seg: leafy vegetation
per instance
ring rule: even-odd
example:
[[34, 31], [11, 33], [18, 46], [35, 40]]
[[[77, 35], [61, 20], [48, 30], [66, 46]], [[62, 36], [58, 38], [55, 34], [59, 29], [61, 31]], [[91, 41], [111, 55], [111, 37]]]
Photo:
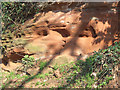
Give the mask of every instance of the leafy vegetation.
[[39, 11], [38, 6], [37, 8], [38, 3], [36, 2], [1, 2], [2, 8], [2, 33], [1, 31], [2, 35], [2, 43], [3, 45], [1, 46], [2, 50], [2, 53], [5, 54], [5, 51], [6, 53], [9, 47], [9, 50], [15, 46], [14, 44], [15, 44], [14, 40], [15, 36], [17, 39], [18, 37], [20, 38], [23, 34], [24, 36], [24, 31], [21, 30], [21, 25], [24, 24], [25, 21], [31, 18], [33, 18], [34, 14], [38, 13]]
[[[109, 85], [109, 81], [114, 79], [115, 69], [120, 62], [120, 42], [116, 42], [115, 45], [111, 46], [110, 45], [107, 49], [101, 50], [97, 51], [99, 52], [94, 52], [94, 54], [87, 58], [86, 61], [80, 60], [79, 60], [76, 62], [71, 62], [70, 64], [56, 65], [52, 68], [54, 68], [52, 73], [47, 73], [43, 74], [39, 73], [38, 74], [34, 76], [23, 75], [21, 78], [19, 74], [16, 75], [14, 72], [12, 72], [6, 77], [7, 79], [4, 85], [2, 85], [3, 89], [7, 84], [7, 87], [16, 87], [21, 84], [23, 80], [27, 79], [30, 80], [25, 83], [31, 82], [32, 84], [32, 79], [39, 79], [38, 81], [34, 82], [35, 83], [30, 86], [32, 88], [33, 86], [41, 88], [42, 87], [48, 87], [49, 83], [52, 78], [54, 84], [55, 82], [58, 88], [60, 89], [68, 87], [73, 88], [99, 88], [104, 87], [108, 85]], [[34, 61], [34, 58], [27, 55], [24, 55], [26, 56], [22, 59], [22, 63], [27, 65], [28, 66], [26, 67], [31, 66], [35, 63], [31, 63]], [[42, 60], [39, 64], [39, 65], [40, 70], [44, 70], [42, 69], [46, 66], [47, 62], [42, 62]], [[8, 82], [15, 79], [16, 77], [18, 82], [19, 81], [19, 83], [15, 83], [14, 86], [11, 86], [11, 84], [8, 84]], [[60, 71], [61, 77], [53, 77], [54, 74], [56, 70]], [[22, 79], [22, 81], [20, 81], [18, 80]], [[52, 87], [54, 87], [53, 85]]]
[[28, 68], [33, 66], [35, 61], [34, 57], [26, 55], [25, 55], [23, 59], [22, 57], [22, 63], [24, 67], [24, 71], [27, 71]]
[[[77, 63], [73, 65], [72, 69], [74, 70], [69, 70], [73, 72], [73, 74], [72, 72], [68, 78], [67, 78], [68, 80], [66, 81], [70, 83], [68, 84], [79, 83], [78, 85], [83, 87], [85, 88], [102, 87], [108, 84], [110, 79], [111, 81], [113, 78], [114, 72], [115, 72], [114, 70], [120, 62], [120, 42], [118, 43], [116, 42], [114, 46], [110, 46], [106, 49], [102, 50], [97, 51], [99, 52], [94, 52], [94, 55], [93, 55], [86, 59], [86, 61], [84, 62], [81, 60], [77, 61]], [[80, 84], [81, 82], [81, 86]], [[66, 87], [65, 85], [64, 87]]]
[[4, 34], [4, 30], [8, 29], [13, 31], [14, 30], [19, 28], [19, 24], [22, 24], [27, 20], [32, 17], [35, 13], [39, 11], [39, 9], [37, 9], [37, 4], [39, 3], [29, 2], [2, 2], [2, 14], [3, 28], [3, 32]]
[[21, 30], [21, 25], [23, 25], [26, 20], [33, 18], [34, 15], [39, 12], [44, 8], [47, 6], [51, 5], [53, 3], [51, 2], [52, 3], [44, 2], [1, 2], [2, 8], [2, 15], [1, 13], [2, 18], [1, 16], [2, 22], [2, 36], [1, 40], [2, 38], [2, 43], [3, 45], [1, 46], [2, 50], [2, 52], [4, 55], [6, 51], [7, 53], [9, 47], [9, 50], [16, 46], [18, 45], [14, 45], [18, 42], [14, 42], [15, 38], [20, 38], [25, 35], [24, 30]]
[[[23, 59], [22, 57], [22, 65], [20, 66], [15, 70], [20, 71], [27, 73], [27, 71], [28, 69], [33, 67], [34, 65], [35, 67], [35, 62], [36, 62], [38, 61], [34, 59], [34, 57], [27, 55], [25, 55]], [[29, 73], [28, 72], [28, 74], [29, 74]]]
[[39, 66], [41, 71], [42, 69], [43, 71], [43, 69], [47, 64], [47, 62], [40, 62]]

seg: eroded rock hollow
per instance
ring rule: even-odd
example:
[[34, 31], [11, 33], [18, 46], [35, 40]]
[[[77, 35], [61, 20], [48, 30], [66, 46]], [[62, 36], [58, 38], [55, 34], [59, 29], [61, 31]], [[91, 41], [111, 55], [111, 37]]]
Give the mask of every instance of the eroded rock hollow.
[[[120, 39], [116, 37], [120, 31], [118, 23], [119, 23], [118, 17], [118, 13], [117, 9], [119, 8], [117, 3], [74, 3], [70, 4], [66, 3], [56, 3], [50, 7], [47, 8], [41, 12], [35, 15], [34, 18], [27, 21], [25, 23], [22, 27], [23, 32], [24, 30], [25, 35], [24, 39], [28, 39], [28, 41], [21, 50], [18, 46], [12, 50], [17, 53], [23, 52], [22, 55], [23, 55], [27, 54], [32, 55], [36, 58], [49, 58], [49, 60], [60, 57], [65, 56], [69, 57], [68, 62], [71, 60], [84, 59], [95, 51], [97, 51], [100, 49], [104, 49], [113, 44], [113, 42], [118, 41]], [[8, 58], [12, 61], [16, 60], [16, 57], [12, 58], [11, 58], [12, 53], [11, 52], [9, 56], [8, 54]], [[71, 58], [76, 58], [74, 59]]]

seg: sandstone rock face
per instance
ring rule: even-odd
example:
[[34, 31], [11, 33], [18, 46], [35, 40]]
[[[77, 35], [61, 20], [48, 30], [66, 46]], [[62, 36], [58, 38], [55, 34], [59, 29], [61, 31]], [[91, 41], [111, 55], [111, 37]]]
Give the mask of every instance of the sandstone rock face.
[[[67, 3], [65, 8], [65, 4], [58, 4], [56, 5], [60, 8], [55, 7], [50, 7], [49, 9], [44, 12], [36, 14], [34, 18], [26, 22], [22, 27], [26, 35], [26, 38], [31, 40], [25, 46], [25, 52], [30, 53], [28, 54], [36, 53], [40, 53], [44, 56], [55, 55], [65, 54], [76, 58], [82, 54], [83, 55], [89, 54], [100, 49], [103, 49], [110, 45], [115, 41], [119, 39], [115, 37], [120, 30], [118, 28], [118, 14], [117, 9], [114, 8], [115, 7], [117, 8], [117, 4], [115, 3], [105, 3], [98, 4], [94, 3], [89, 3], [83, 4], [85, 3], [80, 3], [77, 8], [73, 5], [76, 3], [72, 3], [70, 7]], [[50, 11], [51, 8], [54, 10]]]
[[[81, 8], [74, 9], [70, 11], [66, 12], [57, 11], [59, 12], [50, 11], [46, 13], [42, 16], [37, 19], [37, 21], [32, 23], [31, 28], [30, 26], [29, 29], [34, 30], [33, 33], [37, 33], [41, 38], [38, 39], [42, 40], [42, 38], [46, 38], [46, 42], [49, 44], [45, 44], [48, 46], [48, 50], [55, 52], [56, 51], [62, 51], [62, 52], [68, 49], [69, 49], [69, 52], [73, 52], [72, 51], [76, 52], [76, 50], [80, 50], [81, 51], [84, 53], [90, 53], [99, 49], [102, 49], [109, 45], [111, 45], [115, 38], [114, 37], [115, 35], [118, 31], [118, 24], [117, 26], [118, 21], [118, 17], [117, 12], [112, 10], [112, 3], [103, 3], [99, 4], [94, 3], [90, 3], [86, 5], [85, 9], [82, 10], [82, 12], [78, 10]], [[53, 50], [50, 50], [50, 46], [51, 46]], [[36, 19], [35, 17], [33, 20], [33, 22], [35, 18]], [[97, 8], [92, 8], [95, 7]], [[29, 22], [28, 25], [29, 26]], [[39, 35], [38, 33], [39, 31]], [[56, 48], [58, 49], [55, 49]]]

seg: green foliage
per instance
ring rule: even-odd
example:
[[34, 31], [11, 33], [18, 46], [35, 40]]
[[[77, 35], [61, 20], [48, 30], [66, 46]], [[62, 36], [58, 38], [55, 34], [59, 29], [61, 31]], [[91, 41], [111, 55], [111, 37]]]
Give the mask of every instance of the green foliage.
[[49, 73], [45, 73], [45, 76], [49, 76]]
[[40, 82], [36, 82], [35, 86], [37, 86], [41, 84]]
[[44, 79], [45, 77], [45, 75], [43, 74], [39, 74], [35, 77], [37, 78]]
[[7, 76], [5, 77], [9, 80], [10, 79], [14, 79], [15, 77], [15, 73], [13, 72], [9, 72], [11, 73]]
[[[2, 32], [1, 30], [2, 36], [2, 43], [5, 43], [3, 44], [7, 43], [9, 45], [2, 45], [2, 53], [6, 52], [9, 50], [7, 49], [10, 48], [13, 46], [14, 46], [15, 43], [13, 43], [13, 38], [16, 37], [18, 37], [16, 38], [23, 36], [21, 35], [25, 35], [23, 30], [21, 30], [21, 25], [24, 24], [25, 21], [31, 18], [33, 18], [34, 14], [39, 12], [38, 5], [37, 7], [38, 3], [36, 2], [1, 2], [2, 7], [2, 11], [1, 15], [2, 23], [1, 22], [2, 26]], [[9, 47], [7, 48], [5, 48], [3, 47], [5, 46]]]
[[40, 62], [39, 66], [41, 71], [42, 69], [43, 71], [43, 69], [47, 64], [47, 62]]
[[[97, 88], [97, 89], [105, 86], [109, 84], [109, 81], [113, 79], [114, 71], [117, 64], [118, 66], [120, 59], [120, 42], [117, 43], [116, 42], [114, 46], [110, 46], [106, 49], [102, 50], [97, 51], [99, 52], [94, 52], [94, 54], [87, 58], [86, 61], [80, 60], [79, 60], [76, 62], [67, 64], [59, 65], [61, 66], [56, 65], [53, 67], [55, 70], [59, 70], [62, 77], [61, 77], [57, 79], [50, 76], [54, 74], [55, 73], [50, 72], [50, 73], [43, 74], [39, 73], [36, 75], [32, 77], [28, 76], [25, 75], [20, 78], [21, 75], [15, 75], [12, 71], [6, 78], [9, 80], [17, 78], [17, 79], [25, 79], [30, 78], [29, 81], [30, 81], [35, 78], [40, 79], [40, 80], [34, 83], [36, 87], [37, 86], [43, 87], [42, 86], [46, 87], [47, 85], [47, 84], [46, 80], [51, 81], [52, 79], [56, 80], [60, 80], [58, 81], [57, 81], [59, 85], [58, 86], [59, 89], [62, 89], [67, 87], [76, 88], [87, 88], [85, 89], [92, 88]], [[25, 55], [23, 59], [24, 65], [25, 65], [30, 62], [30, 63], [34, 61], [33, 57], [29, 57], [28, 55]], [[39, 65], [41, 71], [47, 64], [47, 62], [43, 62], [41, 61]], [[2, 87], [6, 87], [8, 85], [6, 84], [7, 85], [2, 85]], [[34, 64], [30, 64], [31, 66]], [[55, 83], [56, 85], [57, 87], [57, 83]], [[8, 86], [10, 86], [9, 84]]]
[[28, 68], [33, 66], [35, 61], [34, 57], [26, 55], [25, 55], [23, 59], [22, 57], [22, 63], [24, 67], [24, 71], [27, 71]]
[[59, 66], [57, 64], [53, 67], [55, 71], [56, 70], [57, 70]]
[[16, 74], [15, 72], [11, 72], [9, 73], [3, 72], [4, 74], [3, 78], [4, 78], [8, 79], [4, 81], [6, 82], [2, 83], [1, 87], [2, 89], [7, 88], [10, 86], [10, 87], [14, 87], [14, 89], [16, 84], [17, 84], [21, 83], [18, 81], [14, 83], [15, 85], [10, 85], [8, 82], [11, 82], [15, 80], [15, 79], [19, 80], [18, 79], [22, 80], [20, 79], [27, 77], [28, 79], [28, 76], [24, 75], [21, 76], [20, 74]]
[[102, 50], [97, 51], [99, 52], [94, 52], [94, 55], [91, 56], [87, 58], [85, 62], [81, 60], [79, 60], [72, 66], [72, 70], [70, 76], [67, 77], [67, 82], [69, 83], [73, 83], [71, 84], [76, 83], [77, 85], [81, 82], [82, 85], [78, 85], [80, 86], [88, 88], [93, 88], [93, 86], [96, 82], [97, 83], [97, 87], [102, 87], [108, 84], [110, 82], [108, 81], [113, 79], [113, 75], [114, 73], [112, 71], [115, 67], [117, 65], [120, 63], [120, 42], [116, 42], [114, 46], [110, 46], [106, 49]]
[[23, 23], [30, 18], [33, 17], [34, 14], [40, 10], [38, 9], [37, 8], [37, 4], [39, 3], [35, 2], [37, 3], [33, 2], [2, 2], [2, 20], [4, 25], [3, 28], [4, 30], [8, 29], [13, 30], [17, 27], [18, 24], [22, 24]]

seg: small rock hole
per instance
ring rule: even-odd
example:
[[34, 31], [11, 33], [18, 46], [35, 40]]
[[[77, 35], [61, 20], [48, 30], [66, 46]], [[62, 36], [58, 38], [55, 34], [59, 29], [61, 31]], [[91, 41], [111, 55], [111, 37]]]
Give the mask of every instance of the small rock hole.
[[43, 36], [47, 36], [48, 34], [47, 30], [43, 30]]

